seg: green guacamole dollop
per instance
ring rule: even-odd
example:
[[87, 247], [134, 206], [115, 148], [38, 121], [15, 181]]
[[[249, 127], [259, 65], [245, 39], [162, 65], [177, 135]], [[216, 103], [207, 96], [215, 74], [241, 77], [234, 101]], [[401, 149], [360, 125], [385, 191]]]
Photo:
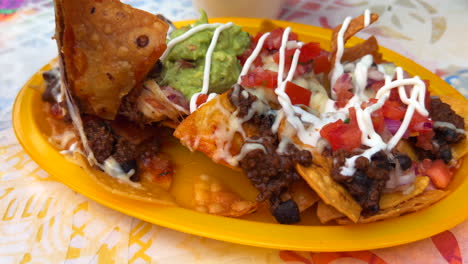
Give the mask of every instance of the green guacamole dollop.
[[[203, 83], [203, 74], [205, 63], [205, 56], [216, 28], [204, 30], [194, 34], [190, 37], [174, 46], [166, 58], [162, 61], [163, 67], [160, 83], [162, 85], [168, 85], [182, 92], [186, 98], [190, 99], [193, 94], [201, 91]], [[221, 93], [227, 90], [236, 82], [242, 68], [237, 58], [240, 55], [250, 46], [250, 38], [248, 33], [242, 31], [240, 26], [234, 25], [229, 28], [222, 31], [219, 37], [211, 59], [211, 66], [209, 88], [209, 92]], [[181, 35], [192, 27], [188, 26], [173, 31], [170, 35], [169, 41]], [[208, 23], [207, 14], [201, 10], [201, 17], [193, 26]]]

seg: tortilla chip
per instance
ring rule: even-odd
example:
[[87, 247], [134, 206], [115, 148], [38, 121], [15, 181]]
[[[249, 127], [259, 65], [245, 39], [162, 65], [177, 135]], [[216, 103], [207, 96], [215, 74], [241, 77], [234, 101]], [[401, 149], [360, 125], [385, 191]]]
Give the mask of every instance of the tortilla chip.
[[131, 7], [116, 0], [97, 1], [89, 0], [76, 1], [72, 0], [55, 0], [56, 18], [56, 39], [59, 49], [62, 73], [65, 83], [77, 101], [81, 111], [107, 119], [114, 119], [118, 111], [122, 97], [128, 94], [133, 88], [141, 83], [166, 48], [166, 33], [169, 26], [155, 15]]
[[[364, 28], [364, 15], [355, 18], [351, 20], [343, 38], [344, 44], [348, 41], [347, 40], [353, 36]], [[338, 34], [342, 26], [343, 25], [340, 25], [333, 29], [333, 32], [331, 42], [331, 56], [332, 68], [333, 68], [337, 50], [337, 42]], [[375, 13], [371, 13], [370, 18], [370, 24], [371, 24], [377, 20], [379, 16]]]
[[194, 209], [198, 211], [217, 215], [233, 217], [237, 217], [248, 214], [256, 210], [258, 206], [258, 202], [249, 201], [242, 198], [231, 190], [219, 180], [211, 176], [204, 174], [196, 176], [194, 180], [194, 195], [193, 199], [194, 203]]
[[[368, 217], [361, 217], [357, 223], [369, 223], [373, 222], [387, 219], [403, 215], [404, 214], [421, 210], [431, 205], [440, 200], [449, 193], [441, 190], [430, 190], [432, 191], [427, 191], [405, 202], [400, 204], [395, 207], [390, 208], [381, 211], [375, 215]], [[346, 218], [336, 219], [337, 223], [342, 225], [351, 224], [353, 223], [350, 220]]]
[[421, 176], [423, 177], [418, 177], [416, 178], [414, 183], [411, 188], [413, 190], [407, 193], [400, 192], [390, 193], [383, 194], [381, 198], [379, 203], [380, 207], [380, 210], [383, 210], [394, 207], [420, 194], [425, 190], [428, 185], [430, 181], [428, 177]]
[[304, 167], [298, 164], [296, 168], [298, 172], [325, 203], [332, 206], [355, 222], [358, 221], [362, 208], [353, 198], [345, 188], [331, 178], [331, 165], [329, 160], [318, 153], [313, 153], [313, 164], [309, 167]]
[[341, 218], [345, 217], [344, 215], [333, 207], [324, 203], [323, 201], [319, 201], [318, 203], [317, 210], [317, 215], [321, 223], [324, 224], [330, 221]]
[[304, 180], [300, 180], [295, 182], [290, 186], [289, 191], [293, 200], [295, 201], [298, 206], [300, 212], [304, 211], [313, 205], [320, 200], [320, 198], [310, 187]]
[[175, 200], [166, 188], [167, 184], [163, 182], [154, 182], [151, 177], [141, 177], [141, 181], [137, 183], [133, 183], [113, 177], [97, 169], [90, 167], [88, 162], [81, 154], [75, 153], [74, 156], [75, 161], [86, 171], [88, 175], [95, 179], [97, 183], [107, 191], [111, 192], [113, 194], [132, 199], [164, 205], [176, 205]]
[[374, 62], [378, 64], [382, 63], [382, 55], [378, 50], [379, 48], [377, 40], [374, 36], [370, 36], [367, 40], [363, 42], [353, 46], [354, 47], [346, 48], [344, 51], [341, 61], [345, 62], [346, 61], [351, 62], [361, 58], [364, 56], [369, 54], [373, 56], [373, 58]]
[[228, 160], [231, 156], [237, 155], [240, 151], [245, 139], [240, 133], [236, 132], [236, 128], [241, 126], [247, 138], [257, 134], [259, 129], [248, 123], [241, 124], [242, 120], [236, 116], [236, 108], [230, 102], [228, 96], [229, 90], [204, 104], [180, 123], [173, 135], [180, 140], [180, 142], [192, 151], [199, 151], [205, 154], [215, 162], [225, 165], [233, 169], [238, 169], [236, 166], [232, 166]]
[[[466, 131], [468, 128], [468, 101], [465, 99], [451, 97], [449, 96], [441, 95], [440, 98], [442, 102], [449, 104], [452, 109], [459, 115], [464, 118], [465, 126], [465, 134], [468, 139], [468, 134]], [[452, 146], [452, 155], [453, 159], [458, 160], [465, 156], [468, 152], [468, 142], [466, 138], [464, 140]]]

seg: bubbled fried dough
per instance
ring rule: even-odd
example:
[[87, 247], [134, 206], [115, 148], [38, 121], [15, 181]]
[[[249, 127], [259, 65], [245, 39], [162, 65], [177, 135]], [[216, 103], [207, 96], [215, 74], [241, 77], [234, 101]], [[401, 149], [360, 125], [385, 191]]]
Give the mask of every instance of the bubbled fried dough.
[[136, 9], [124, 4], [117, 0], [98, 1], [88, 0], [77, 1], [73, 0], [55, 0], [57, 21], [56, 38], [60, 53], [62, 70], [64, 71], [65, 84], [77, 101], [81, 111], [107, 119], [114, 119], [120, 106], [121, 98], [129, 93], [132, 89], [140, 84], [166, 48], [165, 42], [168, 25], [155, 15]]

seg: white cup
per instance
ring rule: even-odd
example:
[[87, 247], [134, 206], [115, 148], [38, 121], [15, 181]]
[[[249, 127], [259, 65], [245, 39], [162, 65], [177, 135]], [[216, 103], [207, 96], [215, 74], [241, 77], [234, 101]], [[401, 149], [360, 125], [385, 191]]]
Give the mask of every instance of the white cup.
[[283, 0], [193, 0], [194, 6], [198, 8], [204, 9], [207, 13], [208, 17], [254, 17], [263, 18], [276, 19], [280, 13]]

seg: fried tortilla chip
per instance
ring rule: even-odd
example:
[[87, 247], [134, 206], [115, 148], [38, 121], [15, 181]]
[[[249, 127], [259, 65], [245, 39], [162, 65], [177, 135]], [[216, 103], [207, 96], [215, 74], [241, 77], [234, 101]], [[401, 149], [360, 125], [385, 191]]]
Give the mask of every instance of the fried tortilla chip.
[[[213, 160], [228, 166], [228, 163], [222, 159], [216, 158], [222, 155], [220, 148], [229, 142], [232, 137], [228, 134], [230, 119], [236, 109], [229, 101], [227, 93], [223, 93], [206, 103], [185, 119], [177, 128], [174, 133], [175, 138], [180, 139], [181, 143], [193, 151], [197, 150], [203, 153]], [[226, 134], [224, 137], [218, 137], [216, 130]]]
[[355, 222], [358, 221], [362, 208], [353, 198], [345, 188], [331, 178], [331, 165], [329, 160], [318, 153], [313, 153], [313, 164], [309, 167], [304, 167], [298, 164], [296, 168], [298, 172], [302, 177], [320, 197], [325, 203], [332, 206]]
[[319, 219], [322, 224], [328, 223], [330, 221], [341, 218], [345, 217], [344, 215], [333, 207], [324, 203], [323, 201], [319, 201], [318, 203], [317, 210], [317, 215]]
[[378, 50], [379, 48], [377, 40], [374, 36], [370, 36], [367, 40], [352, 47], [348, 48], [345, 49], [341, 60], [351, 62], [361, 58], [364, 56], [369, 54], [373, 56], [373, 58], [374, 62], [378, 64], [382, 63], [382, 55]]
[[302, 149], [305, 149], [311, 152], [313, 157], [313, 165], [306, 167], [296, 164], [296, 169], [299, 174], [325, 203], [331, 206], [351, 219], [358, 221], [362, 208], [353, 198], [346, 189], [332, 178], [331, 173], [331, 159], [322, 155], [318, 150], [308, 145], [303, 144], [297, 137], [293, 128], [284, 118], [281, 122], [279, 129], [279, 134], [280, 138], [287, 137], [291, 139], [294, 143], [294, 144]]
[[[239, 169], [231, 164], [230, 160], [236, 155], [239, 154], [246, 138], [258, 134], [258, 128], [246, 123], [240, 118], [237, 117], [236, 107], [231, 104], [228, 97], [231, 90], [217, 96], [203, 105], [181, 122], [173, 134], [176, 138], [180, 139], [181, 143], [193, 151], [199, 151], [205, 154], [215, 162], [225, 165], [233, 169]], [[243, 131], [244, 135], [239, 134], [239, 130]]]
[[194, 177], [194, 190], [193, 195], [194, 209], [201, 212], [224, 216], [235, 217], [239, 217], [250, 213], [256, 210], [259, 204], [256, 202], [245, 200], [231, 190], [219, 180], [211, 176], [204, 174]]
[[320, 198], [310, 187], [304, 180], [300, 180], [295, 182], [290, 186], [289, 190], [291, 197], [296, 203], [298, 206], [300, 212], [304, 211], [313, 205], [320, 200]]
[[[449, 104], [452, 109], [459, 115], [464, 118], [465, 126], [466, 131], [468, 128], [468, 101], [465, 99], [456, 98], [448, 96], [441, 95], [440, 98], [442, 102]], [[464, 140], [452, 146], [452, 155], [453, 159], [458, 160], [465, 156], [468, 152], [468, 142], [466, 138]], [[468, 139], [468, 134], [465, 130], [465, 134]]]
[[415, 178], [414, 184], [410, 188], [407, 193], [403, 192], [399, 192], [389, 193], [383, 194], [381, 198], [379, 203], [380, 207], [380, 210], [383, 210], [394, 207], [420, 194], [425, 190], [428, 185], [430, 181], [428, 177], [423, 176]]
[[[394, 207], [383, 210], [376, 214], [372, 216], [366, 217], [361, 217], [357, 223], [369, 223], [373, 222], [387, 219], [403, 215], [404, 214], [421, 210], [431, 205], [440, 200], [448, 194], [448, 192], [440, 190], [430, 190], [432, 191], [427, 191], [409, 200]], [[352, 220], [345, 218], [341, 218], [336, 220], [337, 223], [342, 225], [352, 224]]]
[[[353, 36], [365, 27], [364, 24], [364, 15], [361, 15], [361, 16], [354, 18], [351, 20], [345, 33], [343, 38], [344, 44], [348, 41], [347, 40]], [[337, 42], [338, 34], [342, 26], [343, 25], [340, 25], [333, 29], [333, 32], [331, 42], [331, 62], [335, 61], [336, 54], [337, 50]], [[374, 23], [378, 18], [378, 14], [372, 13], [370, 15], [370, 24]], [[334, 64], [332, 62], [332, 67], [333, 69]]]
[[148, 202], [157, 203], [163, 205], [176, 205], [175, 199], [172, 196], [167, 189], [167, 178], [160, 182], [156, 182], [152, 177], [145, 177], [143, 173], [140, 182], [135, 183], [113, 177], [97, 169], [90, 167], [88, 162], [81, 154], [75, 153], [74, 155], [74, 159], [91, 177], [95, 179], [98, 184], [106, 190], [113, 194], [132, 199]]
[[166, 48], [166, 34], [168, 27], [166, 23], [155, 15], [136, 9], [117, 0], [96, 1], [90, 0], [77, 1], [73, 0], [55, 0], [56, 18], [56, 33], [55, 37], [59, 50], [62, 75], [66, 84], [77, 102], [81, 112], [93, 114], [106, 119], [114, 119], [118, 111], [122, 97], [128, 94], [132, 89], [140, 84]]

